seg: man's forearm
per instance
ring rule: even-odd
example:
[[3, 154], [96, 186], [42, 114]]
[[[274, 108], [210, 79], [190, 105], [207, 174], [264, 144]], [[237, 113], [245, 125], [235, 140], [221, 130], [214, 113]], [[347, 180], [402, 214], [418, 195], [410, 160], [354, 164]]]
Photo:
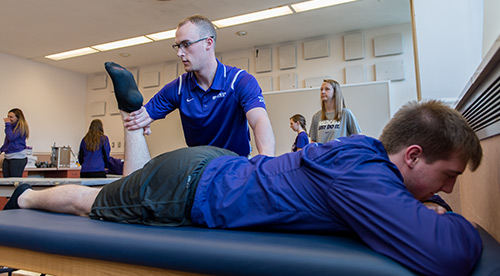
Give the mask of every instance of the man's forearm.
[[260, 122], [254, 130], [255, 139], [258, 152], [262, 155], [273, 156], [275, 155], [275, 139], [273, 131], [270, 122], [268, 123], [264, 122]]

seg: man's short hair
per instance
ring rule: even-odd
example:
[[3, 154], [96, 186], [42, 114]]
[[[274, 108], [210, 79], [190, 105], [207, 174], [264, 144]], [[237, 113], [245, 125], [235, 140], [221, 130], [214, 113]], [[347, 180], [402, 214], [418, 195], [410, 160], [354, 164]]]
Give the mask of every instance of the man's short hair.
[[425, 159], [429, 163], [439, 160], [447, 160], [453, 153], [457, 153], [468, 163], [471, 170], [475, 171], [480, 164], [482, 156], [482, 151], [479, 139], [468, 123], [459, 112], [436, 100], [429, 100], [420, 102], [413, 101], [403, 106], [394, 116], [385, 127], [379, 139], [383, 144], [388, 154], [393, 154], [411, 145], [418, 145], [422, 148]]
[[196, 26], [198, 27], [200, 38], [207, 37], [213, 37], [214, 43], [216, 40], [217, 36], [215, 28], [213, 24], [210, 19], [202, 15], [197, 14], [188, 17], [184, 19], [178, 23], [177, 28], [179, 28], [188, 22], [190, 22]]

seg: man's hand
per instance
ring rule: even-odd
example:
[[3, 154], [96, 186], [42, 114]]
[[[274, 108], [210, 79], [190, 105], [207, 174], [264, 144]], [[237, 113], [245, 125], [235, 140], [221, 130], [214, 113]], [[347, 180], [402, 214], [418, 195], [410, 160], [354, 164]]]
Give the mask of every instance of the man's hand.
[[129, 114], [129, 116], [124, 118], [124, 127], [128, 129], [129, 130], [136, 130], [142, 128], [144, 129], [144, 134], [147, 135], [151, 134], [150, 125], [154, 120], [150, 118], [150, 117], [147, 111], [144, 106], [139, 109]]
[[[447, 212], [446, 208], [445, 208], [440, 205], [436, 203], [430, 202], [427, 202], [423, 203], [428, 209], [433, 210], [437, 213], [441, 215]], [[471, 221], [468, 221], [474, 226], [472, 227], [477, 228], [477, 224]]]
[[441, 215], [447, 212], [447, 210], [443, 207], [435, 203], [431, 202], [426, 202], [424, 203], [423, 203], [428, 209], [433, 210], [437, 213]]

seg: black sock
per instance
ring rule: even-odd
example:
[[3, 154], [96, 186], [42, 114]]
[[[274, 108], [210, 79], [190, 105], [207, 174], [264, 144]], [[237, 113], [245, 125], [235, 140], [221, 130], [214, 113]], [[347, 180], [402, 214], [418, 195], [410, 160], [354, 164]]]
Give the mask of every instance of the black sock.
[[14, 190], [14, 191], [12, 195], [9, 200], [4, 207], [3, 210], [16, 209], [20, 209], [20, 207], [18, 204], [18, 199], [21, 194], [28, 189], [32, 189], [31, 185], [25, 183], [20, 185]]
[[105, 67], [113, 82], [115, 96], [117, 100], [119, 109], [128, 112], [132, 112], [137, 110], [141, 108], [143, 103], [143, 97], [138, 89], [132, 73], [127, 70], [123, 67], [115, 63], [111, 62], [106, 62]]

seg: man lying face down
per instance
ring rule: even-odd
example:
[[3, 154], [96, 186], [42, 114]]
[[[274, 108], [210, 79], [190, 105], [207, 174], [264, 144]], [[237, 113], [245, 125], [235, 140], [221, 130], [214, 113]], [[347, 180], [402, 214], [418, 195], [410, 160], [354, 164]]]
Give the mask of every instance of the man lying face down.
[[[342, 138], [323, 144], [310, 144], [301, 151], [274, 157], [259, 155], [250, 159], [238, 156], [230, 151], [210, 146], [190, 147], [159, 155], [131, 174], [101, 188], [72, 185], [64, 185], [39, 191], [32, 190], [28, 184], [17, 187], [5, 209], [30, 208], [78, 215], [124, 223], [172, 226], [193, 225], [214, 228], [242, 228], [249, 227], [262, 229], [313, 230], [356, 233], [370, 248], [399, 262], [420, 274], [433, 275], [466, 275], [471, 271], [482, 252], [482, 243], [475, 227], [459, 214], [444, 211], [441, 207], [431, 209], [422, 204], [440, 190], [450, 194], [457, 178], [469, 164], [473, 171], [479, 166], [483, 154], [477, 136], [458, 112], [437, 101], [411, 102], [400, 109], [384, 129], [379, 140], [361, 135]], [[148, 151], [142, 130], [125, 130], [125, 161], [129, 160], [131, 148], [126, 143], [132, 143], [134, 150]], [[122, 111], [122, 118], [129, 115]]]

